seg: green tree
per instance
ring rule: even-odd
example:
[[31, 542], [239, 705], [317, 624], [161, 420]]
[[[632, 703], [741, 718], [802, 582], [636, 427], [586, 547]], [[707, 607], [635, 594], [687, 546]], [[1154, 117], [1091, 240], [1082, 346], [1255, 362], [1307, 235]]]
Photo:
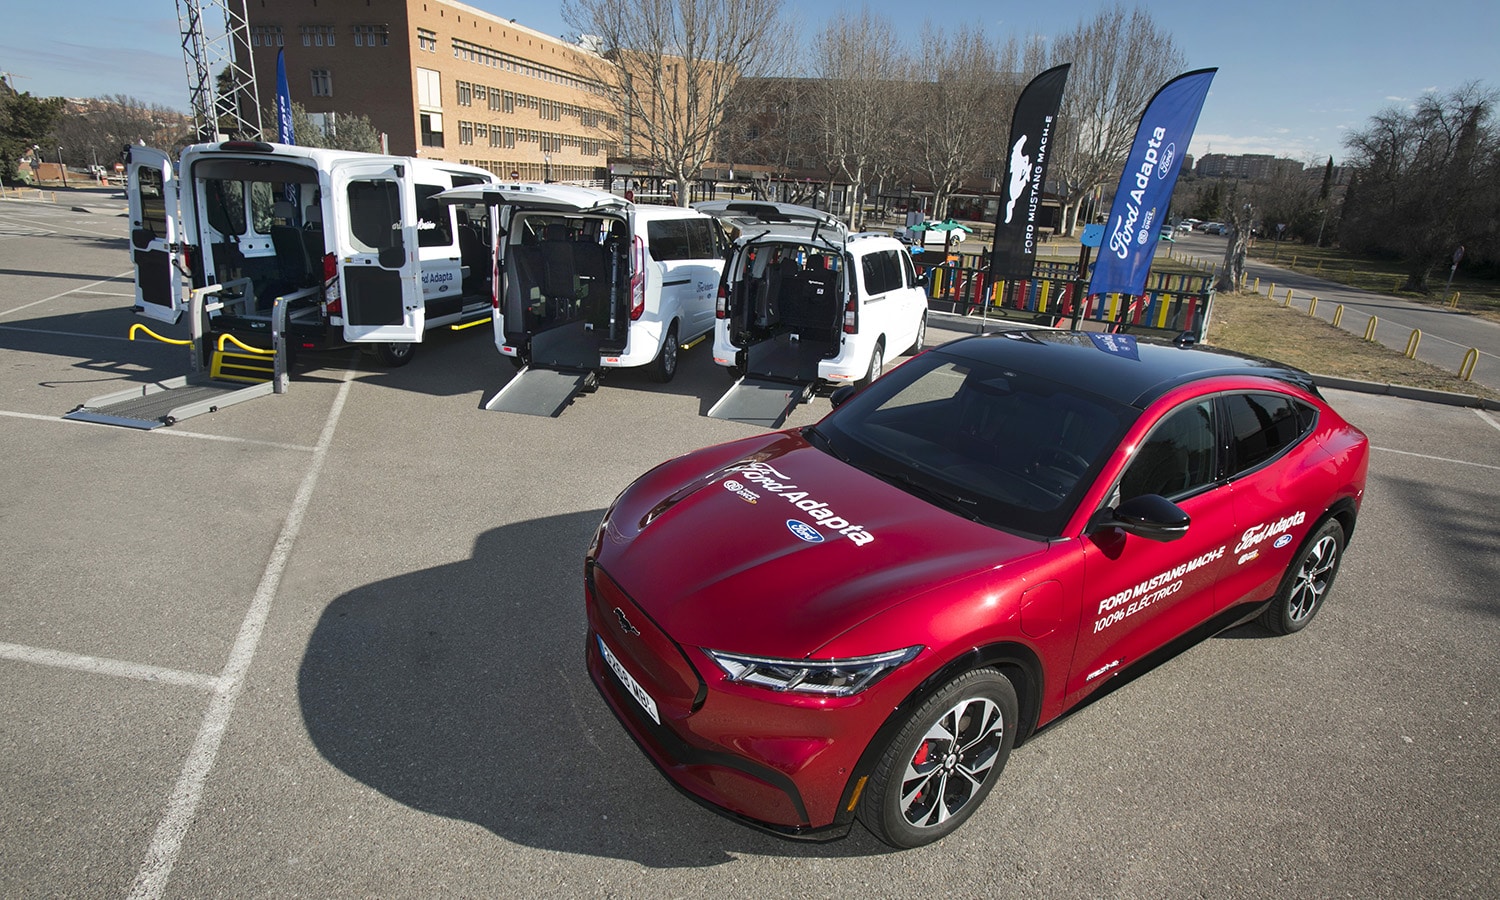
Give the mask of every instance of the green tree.
[[307, 110], [300, 103], [292, 102], [292, 117], [294, 137], [298, 144], [303, 146], [377, 153], [381, 151], [380, 135], [367, 117], [351, 113], [324, 113], [323, 126], [318, 125], [310, 118]]
[[16, 168], [23, 155], [29, 154], [33, 147], [39, 145], [45, 148], [53, 144], [52, 135], [62, 112], [65, 101], [61, 98], [37, 98], [26, 92], [0, 97], [0, 179], [12, 183], [16, 177]]

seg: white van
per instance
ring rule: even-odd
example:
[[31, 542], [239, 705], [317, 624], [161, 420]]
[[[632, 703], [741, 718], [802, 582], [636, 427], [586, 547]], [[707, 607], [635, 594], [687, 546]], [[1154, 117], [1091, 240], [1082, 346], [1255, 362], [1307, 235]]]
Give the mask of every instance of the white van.
[[409, 363], [426, 329], [483, 318], [492, 308], [494, 292], [490, 221], [485, 207], [440, 203], [435, 196], [453, 188], [495, 182], [496, 177], [477, 167], [437, 161], [248, 141], [231, 141], [187, 146], [175, 167], [166, 153], [146, 147], [131, 147], [127, 187], [138, 312], [153, 319], [176, 322], [185, 305], [178, 271], [190, 274], [192, 288], [221, 285], [210, 313], [209, 330], [264, 345], [269, 334], [271, 301], [283, 297], [288, 311], [288, 345], [300, 349], [318, 349], [349, 343], [369, 344], [386, 365]]
[[669, 382], [676, 374], [679, 348], [712, 331], [715, 320], [715, 295], [729, 245], [716, 219], [688, 208], [637, 205], [607, 192], [564, 184], [507, 183], [459, 188], [443, 194], [443, 201], [493, 208], [498, 230], [496, 257], [502, 285], [494, 309], [494, 334], [499, 351], [522, 370], [485, 408], [555, 417], [577, 393], [594, 385], [600, 368], [647, 367], [656, 381]]
[[733, 224], [738, 231], [719, 294], [713, 356], [737, 383], [709, 412], [709, 416], [779, 428], [794, 406], [821, 388], [872, 382], [899, 355], [923, 348], [928, 308], [924, 279], [917, 277], [908, 249], [892, 236], [847, 232], [841, 222], [829, 212], [783, 203], [735, 200], [699, 202], [694, 207]]

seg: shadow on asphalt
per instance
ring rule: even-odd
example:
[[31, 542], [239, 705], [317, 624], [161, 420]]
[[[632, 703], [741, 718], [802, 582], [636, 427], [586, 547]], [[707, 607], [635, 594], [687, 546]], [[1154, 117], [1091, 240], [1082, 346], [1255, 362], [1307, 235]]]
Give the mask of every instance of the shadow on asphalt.
[[421, 811], [478, 824], [511, 843], [555, 851], [629, 860], [648, 867], [699, 867], [731, 862], [735, 852], [811, 858], [875, 855], [887, 850], [858, 827], [843, 841], [823, 844], [797, 843], [762, 834], [705, 810], [678, 793], [634, 744], [596, 693], [584, 666], [583, 554], [604, 511], [593, 510], [506, 525], [480, 535], [471, 558], [363, 586], [331, 601], [315, 626], [299, 672], [299, 698], [305, 726], [319, 752], [337, 769], [399, 802]]

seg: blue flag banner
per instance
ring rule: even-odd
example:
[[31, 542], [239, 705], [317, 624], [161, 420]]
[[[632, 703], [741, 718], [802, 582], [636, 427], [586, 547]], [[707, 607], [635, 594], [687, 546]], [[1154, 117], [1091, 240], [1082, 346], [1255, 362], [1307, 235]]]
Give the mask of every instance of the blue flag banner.
[[293, 127], [292, 106], [284, 59], [284, 50], [278, 50], [277, 65], [277, 90], [276, 97], [277, 141], [284, 144], [295, 144]]
[[1183, 157], [1188, 147], [1216, 68], [1188, 72], [1171, 80], [1157, 92], [1145, 109], [1112, 205], [1098, 259], [1089, 288], [1089, 294], [1120, 293], [1135, 295], [1142, 293]]

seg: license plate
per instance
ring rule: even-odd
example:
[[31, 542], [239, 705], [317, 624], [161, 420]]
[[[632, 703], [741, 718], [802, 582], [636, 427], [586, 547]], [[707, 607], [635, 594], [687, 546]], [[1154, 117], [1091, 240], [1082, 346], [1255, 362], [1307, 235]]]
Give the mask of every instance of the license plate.
[[660, 726], [661, 722], [656, 702], [626, 669], [606, 645], [601, 636], [596, 635], [601, 654], [608, 667], [612, 670], [632, 697], [639, 703], [654, 722]]

